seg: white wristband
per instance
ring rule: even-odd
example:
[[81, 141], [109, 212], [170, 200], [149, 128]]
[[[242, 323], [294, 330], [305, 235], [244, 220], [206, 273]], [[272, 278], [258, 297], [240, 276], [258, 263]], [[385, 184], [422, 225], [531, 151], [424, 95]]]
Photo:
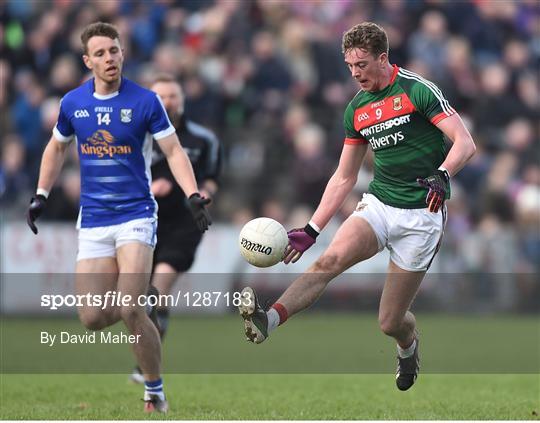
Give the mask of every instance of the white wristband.
[[42, 188], [37, 188], [36, 193], [36, 195], [41, 195], [45, 197], [47, 199], [49, 195], [49, 191], [46, 190]]
[[441, 166], [437, 169], [443, 171], [443, 172], [447, 172], [446, 173], [450, 179], [450, 174], [446, 168], [442, 166]]
[[321, 229], [312, 221], [314, 220], [310, 220], [308, 224], [318, 233], [320, 234], [321, 233]]

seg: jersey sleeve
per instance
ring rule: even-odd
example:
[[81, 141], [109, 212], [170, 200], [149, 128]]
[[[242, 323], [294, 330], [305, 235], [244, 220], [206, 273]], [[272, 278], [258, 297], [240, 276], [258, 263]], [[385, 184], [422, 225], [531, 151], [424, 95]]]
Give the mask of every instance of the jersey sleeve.
[[434, 125], [435, 125], [447, 117], [451, 116], [457, 112], [452, 107], [441, 91], [434, 83], [419, 77], [415, 84], [412, 86], [410, 96], [411, 100], [419, 112]]
[[149, 122], [148, 120], [149, 131], [156, 140], [164, 138], [176, 132], [168, 117], [162, 102], [158, 95], [156, 94], [151, 97], [150, 103]]
[[58, 119], [56, 124], [53, 130], [53, 136], [60, 142], [67, 143], [73, 140], [74, 134], [74, 129], [71, 123], [70, 119], [69, 114], [66, 109], [67, 109], [66, 103], [62, 99], [60, 103], [60, 109]]
[[355, 130], [354, 125], [355, 112], [354, 108], [350, 102], [345, 111], [343, 124], [344, 122], [345, 137], [344, 144], [353, 145], [367, 144], [367, 140], [357, 131]]

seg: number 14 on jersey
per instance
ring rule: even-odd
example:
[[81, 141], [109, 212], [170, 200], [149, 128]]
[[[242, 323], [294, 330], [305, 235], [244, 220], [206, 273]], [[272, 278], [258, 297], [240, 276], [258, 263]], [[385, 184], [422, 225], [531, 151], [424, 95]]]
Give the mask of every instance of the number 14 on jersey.
[[110, 113], [97, 113], [98, 126], [99, 125], [103, 125], [101, 124], [109, 125], [111, 121], [110, 117]]

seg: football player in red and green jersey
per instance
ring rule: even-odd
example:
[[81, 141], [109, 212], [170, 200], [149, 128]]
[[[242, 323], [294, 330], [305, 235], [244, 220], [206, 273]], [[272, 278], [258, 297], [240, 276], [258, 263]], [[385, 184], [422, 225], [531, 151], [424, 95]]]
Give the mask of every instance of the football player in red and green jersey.
[[[397, 388], [407, 391], [414, 383], [419, 372], [418, 333], [414, 316], [409, 310], [420, 284], [440, 245], [446, 218], [445, 200], [450, 196], [449, 181], [467, 162], [475, 152], [474, 142], [459, 116], [435, 84], [412, 72], [391, 64], [389, 60], [387, 35], [382, 27], [370, 22], [364, 22], [353, 27], [344, 34], [342, 45], [345, 61], [353, 78], [360, 84], [360, 90], [346, 108], [344, 119], [345, 139], [338, 167], [328, 183], [319, 205], [309, 223], [303, 228], [290, 231], [284, 263], [296, 262], [315, 241], [319, 233], [327, 224], [356, 184], [358, 172], [369, 147], [374, 151], [374, 178], [356, 210], [340, 227], [327, 250], [303, 275], [296, 279], [268, 311], [263, 311], [251, 287], [244, 290], [253, 300], [239, 306], [248, 339], [256, 343], [264, 341], [272, 330], [295, 314], [311, 305], [321, 294], [329, 282], [348, 268], [371, 257], [387, 247], [390, 252], [390, 260], [379, 308], [379, 324], [382, 331], [396, 340], [398, 353]], [[444, 143], [445, 134], [454, 144], [446, 154]]]

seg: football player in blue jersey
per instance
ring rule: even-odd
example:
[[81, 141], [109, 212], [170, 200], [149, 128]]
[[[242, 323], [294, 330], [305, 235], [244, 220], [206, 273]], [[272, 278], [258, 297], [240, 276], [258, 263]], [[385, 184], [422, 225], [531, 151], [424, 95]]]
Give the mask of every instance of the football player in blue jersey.
[[[171, 294], [172, 288], [182, 274], [190, 269], [194, 261], [197, 249], [202, 239], [203, 235], [195, 226], [185, 200], [185, 195], [175, 182], [167, 161], [155, 142], [152, 163], [152, 191], [159, 205], [158, 218], [158, 240], [154, 253], [154, 262], [152, 284], [163, 296]], [[207, 198], [213, 198], [217, 192], [223, 152], [222, 144], [214, 133], [208, 129], [187, 118], [184, 112], [184, 93], [180, 84], [171, 74], [160, 74], [155, 77], [150, 89], [160, 96], [170, 120], [174, 127], [191, 162], [200, 191]], [[169, 308], [167, 304], [160, 304], [156, 309], [159, 330], [162, 342], [167, 331], [169, 319]], [[141, 370], [136, 366], [129, 379], [136, 383], [143, 383], [144, 379]]]
[[143, 372], [145, 383], [145, 412], [166, 412], [168, 408], [161, 377], [161, 345], [158, 331], [147, 314], [145, 301], [152, 265], [153, 252], [156, 242], [157, 204], [150, 190], [151, 180], [150, 170], [153, 138], [157, 141], [165, 156], [176, 181], [184, 192], [197, 228], [203, 233], [212, 222], [205, 207], [210, 201], [199, 194], [191, 163], [181, 145], [159, 97], [153, 92], [137, 85], [122, 76], [123, 54], [117, 29], [110, 24], [99, 22], [87, 26], [80, 37], [84, 48], [83, 61], [94, 77], [64, 96], [61, 102], [59, 116], [51, 138], [44, 151], [36, 194], [32, 199], [27, 214], [27, 221], [34, 234], [38, 232], [35, 222], [46, 206], [48, 196], [61, 169], [67, 147], [72, 140], [76, 139], [81, 169], [81, 189], [80, 210], [77, 225], [79, 234], [75, 289], [78, 294], [107, 297], [112, 292], [130, 301], [117, 301], [114, 306], [104, 306], [93, 303], [78, 308], [80, 320], [88, 329], [99, 330], [122, 320], [138, 341], [132, 345], [137, 362]]

